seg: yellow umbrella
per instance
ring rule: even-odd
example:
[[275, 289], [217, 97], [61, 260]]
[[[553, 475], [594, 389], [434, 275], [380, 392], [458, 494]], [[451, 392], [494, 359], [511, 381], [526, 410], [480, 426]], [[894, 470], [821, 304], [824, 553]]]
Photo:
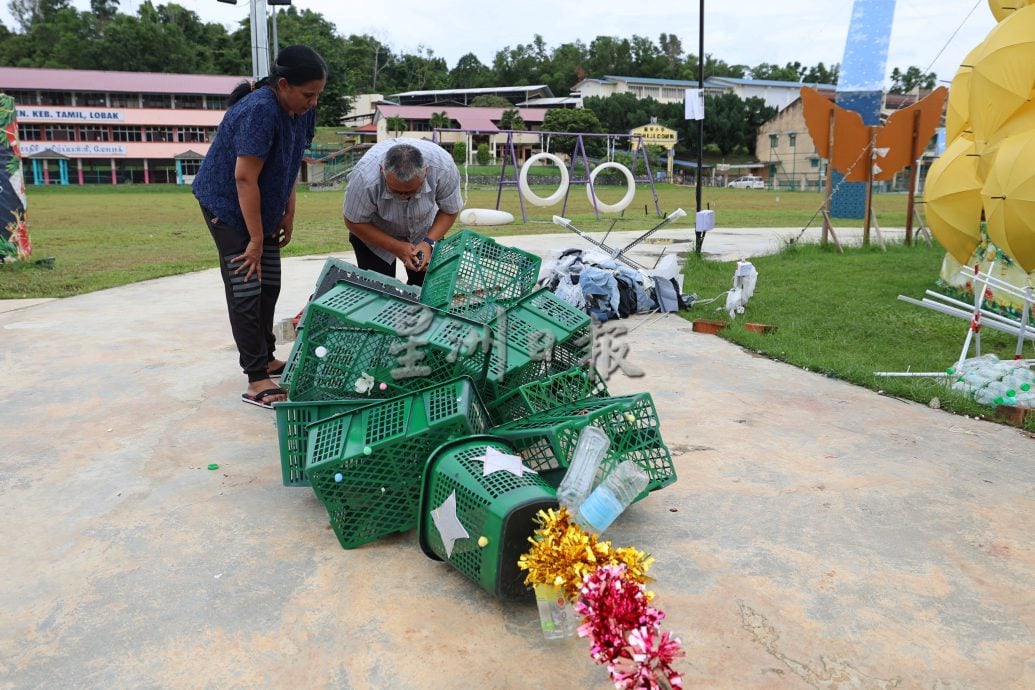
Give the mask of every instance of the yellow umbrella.
[[973, 65], [982, 49], [982, 43], [970, 51], [959, 68], [950, 85], [948, 103], [945, 123], [947, 141], [951, 141], [964, 131], [970, 129], [969, 114], [970, 84], [971, 82]]
[[1028, 100], [1035, 83], [1035, 6], [1029, 5], [1015, 11], [990, 31], [974, 64], [970, 84], [969, 115], [975, 137], [980, 140], [988, 140], [999, 127]]
[[986, 215], [987, 229], [991, 241], [1015, 260], [1027, 273], [1035, 269], [1035, 130], [1005, 138], [999, 145], [995, 160], [981, 193]]
[[978, 164], [978, 174], [980, 179], [986, 180], [994, 163], [999, 145], [1006, 138], [1030, 131], [1035, 131], [1035, 90], [1031, 95], [1031, 99], [1018, 110], [986, 141], [975, 140], [976, 151], [979, 155]]
[[982, 205], [981, 192], [982, 184], [977, 175], [977, 158], [974, 154], [974, 145], [972, 139], [962, 136], [952, 141], [941, 156], [932, 164], [926, 179], [924, 195], [928, 225], [942, 246], [962, 264], [968, 262], [980, 240], [980, 226]]
[[1014, 11], [1027, 4], [1035, 4], [1035, 0], [988, 0], [990, 9], [997, 22], [1001, 22]]

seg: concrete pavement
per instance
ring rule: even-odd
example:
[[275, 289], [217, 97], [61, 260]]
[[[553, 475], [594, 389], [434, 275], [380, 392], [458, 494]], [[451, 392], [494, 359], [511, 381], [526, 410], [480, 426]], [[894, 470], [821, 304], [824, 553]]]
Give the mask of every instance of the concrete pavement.
[[[0, 548], [5, 571], [0, 588], [0, 688], [212, 687], [445, 688], [609, 688], [606, 670], [591, 663], [584, 639], [551, 644], [540, 637], [534, 605], [497, 602], [453, 569], [423, 556], [411, 531], [348, 552], [340, 549], [311, 490], [281, 486], [274, 414], [239, 402], [244, 385], [229, 332], [218, 273], [213, 269], [0, 312], [0, 449]], [[611, 394], [651, 391], [680, 481], [630, 508], [607, 534], [618, 545], [633, 545], [654, 555], [656, 605], [668, 614], [663, 626], [684, 639], [686, 688], [1035, 688], [1035, 491], [1030, 436], [1012, 428], [955, 416], [893, 399], [754, 355], [715, 337], [692, 332], [689, 321], [669, 314], [627, 320], [628, 360], [647, 372], [641, 379], [612, 375]], [[280, 317], [292, 316], [304, 303], [324, 259], [286, 259]], [[717, 232], [706, 239], [706, 252], [721, 247]]]

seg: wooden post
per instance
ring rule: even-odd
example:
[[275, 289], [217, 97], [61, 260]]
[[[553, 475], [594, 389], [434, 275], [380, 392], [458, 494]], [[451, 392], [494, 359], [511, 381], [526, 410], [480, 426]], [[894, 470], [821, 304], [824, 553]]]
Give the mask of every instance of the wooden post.
[[868, 246], [870, 239], [870, 227], [872, 211], [872, 197], [874, 154], [876, 131], [876, 127], [870, 127], [870, 140], [864, 155], [867, 167], [865, 198], [865, 204], [863, 234], [862, 241], [863, 246]]
[[824, 193], [823, 210], [824, 223], [821, 238], [821, 245], [825, 246], [828, 241], [828, 233], [833, 234], [833, 227], [830, 221], [830, 208], [832, 192], [832, 176], [833, 168], [831, 164], [834, 148], [834, 133], [835, 111], [831, 109], [829, 116], [827, 159], [826, 175], [824, 183]]
[[922, 153], [917, 151], [919, 134], [918, 129], [921, 112], [917, 109], [914, 113], [913, 122], [911, 148], [910, 178], [907, 199], [907, 208], [905, 232], [905, 242], [906, 246], [911, 246], [912, 242], [912, 225], [915, 195], [915, 190], [918, 177], [918, 156]]

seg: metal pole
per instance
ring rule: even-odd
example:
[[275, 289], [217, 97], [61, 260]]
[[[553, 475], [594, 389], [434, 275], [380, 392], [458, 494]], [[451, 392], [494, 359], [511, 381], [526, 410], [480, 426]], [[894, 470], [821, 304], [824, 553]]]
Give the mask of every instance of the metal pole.
[[251, 12], [250, 16], [252, 51], [253, 76], [256, 80], [261, 79], [269, 75], [269, 39], [267, 25], [267, 0], [251, 0]]
[[[698, 121], [698, 135], [696, 179], [696, 211], [700, 212], [702, 208], [702, 185], [703, 163], [704, 131], [704, 122], [703, 118]], [[705, 56], [704, 51], [704, 0], [700, 0], [699, 11], [699, 50], [698, 85], [703, 97], [704, 67]], [[695, 230], [695, 254], [700, 256], [704, 238], [704, 233]]]
[[272, 54], [274, 61], [279, 52], [279, 45], [277, 23], [277, 7], [273, 5], [272, 14]]

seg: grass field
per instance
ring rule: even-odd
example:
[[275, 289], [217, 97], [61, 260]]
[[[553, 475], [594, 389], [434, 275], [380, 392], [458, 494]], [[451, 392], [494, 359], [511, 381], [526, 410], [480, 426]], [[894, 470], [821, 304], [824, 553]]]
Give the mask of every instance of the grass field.
[[[30, 187], [28, 194], [29, 219], [34, 258], [55, 257], [54, 269], [48, 271], [32, 264], [0, 266], [0, 298], [68, 296], [152, 278], [216, 266], [216, 252], [188, 187], [167, 185], [109, 187]], [[715, 210], [718, 224], [724, 227], [803, 227], [810, 222], [814, 227], [822, 196], [814, 193], [704, 188], [704, 205]], [[294, 240], [284, 252], [289, 256], [327, 253], [349, 249], [341, 215], [342, 191], [315, 191], [299, 188]], [[640, 185], [633, 203], [622, 216], [608, 215], [597, 221], [583, 187], [573, 187], [564, 214], [586, 230], [645, 230], [658, 222], [650, 186]], [[528, 223], [522, 223], [516, 187], [503, 190], [500, 208], [516, 215], [517, 223], [483, 231], [492, 236], [561, 232], [551, 221], [553, 214], [563, 214], [560, 204], [543, 209], [526, 204]], [[695, 189], [657, 184], [658, 205], [664, 214], [680, 207], [691, 212], [695, 207]], [[875, 208], [881, 227], [903, 226], [906, 200], [902, 195], [875, 196]], [[466, 194], [468, 208], [496, 208], [497, 188], [470, 188]], [[599, 188], [599, 196], [605, 203], [615, 203], [624, 193], [624, 186]], [[861, 221], [844, 221], [844, 226], [859, 226]], [[548, 195], [552, 189], [536, 189], [540, 195]]]

